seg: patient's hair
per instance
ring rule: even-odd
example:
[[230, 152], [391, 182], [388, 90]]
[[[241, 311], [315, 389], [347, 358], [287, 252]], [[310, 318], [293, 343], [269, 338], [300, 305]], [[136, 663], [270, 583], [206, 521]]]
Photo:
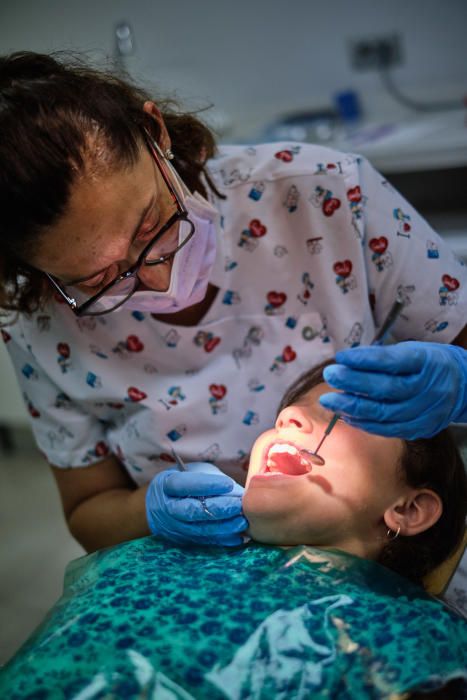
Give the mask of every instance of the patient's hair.
[[[423, 532], [413, 536], [400, 536], [388, 542], [380, 554], [378, 561], [382, 564], [415, 582], [421, 583], [422, 578], [444, 561], [453, 553], [462, 540], [465, 529], [465, 520], [467, 513], [467, 478], [463, 461], [452, 434], [448, 428], [429, 439], [403, 440], [403, 452], [399, 465], [401, 476], [408, 485], [414, 488], [428, 488], [437, 493], [442, 501], [443, 507], [442, 514], [435, 524]], [[324, 381], [323, 369], [335, 361], [328, 360], [300, 376], [287, 390], [279, 406], [278, 413], [288, 406], [296, 403], [314, 387]]]

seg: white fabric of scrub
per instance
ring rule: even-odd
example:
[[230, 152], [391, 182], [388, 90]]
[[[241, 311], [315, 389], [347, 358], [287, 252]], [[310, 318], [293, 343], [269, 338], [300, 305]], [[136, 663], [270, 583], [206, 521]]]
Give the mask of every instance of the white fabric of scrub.
[[342, 348], [369, 343], [399, 292], [407, 303], [393, 330], [395, 340], [415, 339], [450, 343], [461, 330], [467, 317], [467, 269], [428, 224], [364, 158], [308, 144], [287, 144], [222, 147], [220, 156], [210, 163], [210, 173], [227, 200], [210, 199], [217, 209], [217, 254], [211, 281], [220, 288], [214, 303], [198, 326], [182, 327], [161, 322], [147, 312], [126, 309], [103, 317], [76, 319], [70, 309], [56, 300], [30, 318], [23, 317], [3, 333], [15, 367], [39, 447], [52, 465], [81, 468], [115, 453], [136, 483], [143, 484], [172, 463], [171, 448], [175, 448], [185, 462], [209, 460], [242, 482], [250, 448], [259, 433], [272, 426], [282, 393], [298, 375]]

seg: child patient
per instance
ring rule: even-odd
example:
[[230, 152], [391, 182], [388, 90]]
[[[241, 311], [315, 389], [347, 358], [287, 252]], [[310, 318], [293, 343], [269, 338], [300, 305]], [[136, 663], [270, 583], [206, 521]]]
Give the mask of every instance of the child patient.
[[328, 548], [336, 548], [364, 558], [376, 560], [417, 583], [451, 554], [462, 539], [467, 508], [467, 480], [461, 457], [449, 432], [445, 430], [432, 438], [410, 441], [373, 435], [357, 429], [339, 420], [319, 451], [326, 463], [322, 466], [310, 465], [299, 449], [315, 450], [332, 415], [318, 401], [320, 395], [331, 390], [323, 380], [322, 371], [329, 361], [301, 376], [289, 389], [281, 402], [275, 427], [261, 434], [253, 446], [243, 501], [244, 513], [249, 522], [249, 535], [258, 542], [281, 545], [304, 544]]

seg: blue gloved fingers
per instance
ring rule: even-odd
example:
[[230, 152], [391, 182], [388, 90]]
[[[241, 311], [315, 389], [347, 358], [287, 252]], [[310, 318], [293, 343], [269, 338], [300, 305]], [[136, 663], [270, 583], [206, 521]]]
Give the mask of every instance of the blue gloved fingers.
[[343, 366], [333, 365], [324, 369], [323, 376], [326, 382], [331, 386], [342, 391], [358, 395], [370, 397], [375, 400], [401, 401], [418, 395], [425, 383], [422, 373], [400, 376], [360, 371]]
[[213, 464], [209, 462], [190, 462], [185, 465], [187, 471], [194, 473], [200, 473], [220, 474], [224, 474], [218, 467]]
[[230, 496], [224, 496], [208, 497], [201, 500], [198, 498], [185, 498], [181, 499], [171, 498], [167, 499], [166, 508], [168, 514], [181, 521], [197, 522], [229, 519], [242, 514], [242, 501], [240, 497], [234, 497]]
[[409, 341], [389, 346], [375, 346], [348, 348], [337, 352], [335, 358], [336, 362], [356, 369], [393, 374], [410, 374], [420, 372], [424, 365], [426, 358], [425, 350], [420, 342]]
[[199, 542], [204, 538], [211, 538], [213, 542], [217, 538], [222, 538], [228, 536], [236, 535], [246, 530], [249, 526], [248, 522], [243, 515], [238, 515], [232, 518], [223, 520], [207, 520], [194, 522], [182, 521], [171, 521], [170, 528], [165, 529], [176, 533], [194, 542]]
[[217, 474], [209, 474], [201, 472], [196, 473], [173, 471], [171, 470], [164, 480], [163, 490], [166, 496], [173, 497], [182, 498], [190, 496], [211, 496], [222, 495], [232, 492], [235, 482], [229, 477], [221, 473]]
[[[379, 400], [375, 401], [370, 398], [358, 397], [350, 394], [340, 393], [331, 393], [320, 396], [320, 403], [326, 408], [331, 411], [341, 414], [345, 419], [350, 418], [346, 422], [361, 426], [363, 421], [367, 421], [385, 423], [400, 422], [414, 418], [413, 410], [409, 402], [403, 402], [385, 403]], [[420, 407], [417, 416], [425, 412], [425, 407]]]

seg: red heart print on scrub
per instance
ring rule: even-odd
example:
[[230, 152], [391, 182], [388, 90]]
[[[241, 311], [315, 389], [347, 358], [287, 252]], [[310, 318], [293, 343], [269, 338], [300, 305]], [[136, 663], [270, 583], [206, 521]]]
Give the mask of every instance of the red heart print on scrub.
[[283, 150], [281, 151], [280, 151], [275, 154], [275, 158], [276, 158], [283, 161], [284, 162], [291, 162], [293, 159], [293, 153], [289, 150]]
[[6, 343], [11, 340], [11, 335], [3, 329], [1, 329], [1, 335], [3, 339], [4, 342]]
[[147, 398], [147, 394], [135, 387], [129, 387], [127, 391], [128, 396], [131, 401], [136, 402], [143, 400]]
[[70, 355], [70, 348], [68, 344], [63, 342], [61, 342], [57, 344], [57, 350], [59, 355], [64, 358], [68, 358]]
[[95, 452], [96, 456], [104, 456], [108, 454], [109, 453], [109, 449], [107, 445], [104, 441], [101, 441], [96, 444], [95, 448]]
[[458, 289], [460, 285], [459, 281], [455, 278], [454, 278], [447, 274], [445, 274], [442, 278], [443, 285], [450, 291], [454, 291]]
[[341, 277], [345, 278], [349, 276], [352, 270], [352, 262], [348, 259], [344, 261], [339, 261], [334, 264], [333, 269], [336, 274]]
[[347, 197], [350, 202], [360, 202], [362, 198], [360, 186], [356, 186], [355, 187], [348, 190], [347, 193]]
[[126, 340], [126, 348], [131, 352], [140, 352], [144, 349], [144, 345], [136, 335], [129, 335]]
[[249, 229], [253, 237], [257, 238], [261, 237], [265, 235], [267, 231], [267, 227], [258, 219], [253, 219], [249, 224]]
[[369, 247], [376, 253], [384, 253], [388, 245], [388, 238], [382, 236], [378, 238], [372, 238], [369, 242]]
[[209, 353], [210, 352], [214, 350], [217, 345], [221, 342], [221, 337], [217, 337], [213, 336], [215, 337], [210, 338], [205, 342], [204, 347], [205, 351]]
[[325, 200], [322, 206], [322, 210], [325, 216], [330, 217], [336, 210], [340, 208], [341, 204], [340, 200], [336, 198], [332, 197]]
[[212, 384], [209, 386], [209, 390], [211, 394], [215, 399], [220, 400], [226, 395], [227, 391], [225, 385]]
[[406, 222], [403, 224], [403, 228], [404, 232], [409, 232], [411, 229], [411, 225]]
[[288, 296], [283, 292], [270, 291], [267, 295], [267, 300], [272, 307], [278, 308], [284, 304]]
[[170, 463], [175, 463], [176, 461], [173, 456], [167, 453], [161, 453], [158, 458], [162, 461]]
[[296, 359], [296, 353], [290, 345], [289, 345], [284, 348], [282, 355], [282, 358], [285, 363], [290, 362]]

